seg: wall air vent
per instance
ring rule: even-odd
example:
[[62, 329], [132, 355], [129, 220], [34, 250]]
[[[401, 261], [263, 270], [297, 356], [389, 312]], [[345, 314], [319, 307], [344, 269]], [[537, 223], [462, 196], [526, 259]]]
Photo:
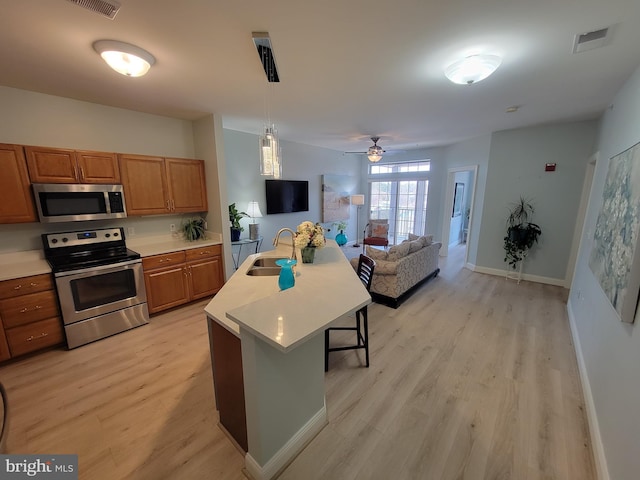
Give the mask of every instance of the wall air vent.
[[606, 45], [610, 42], [612, 28], [604, 28], [601, 29], [576, 35], [574, 39], [573, 53], [578, 53], [602, 47]]
[[73, 3], [91, 11], [98, 13], [110, 19], [114, 19], [120, 8], [120, 3], [114, 0], [67, 0]]
[[252, 37], [266, 75], [268, 82], [279, 82], [279, 77], [273, 52], [269, 36], [269, 34], [265, 32], [253, 32]]

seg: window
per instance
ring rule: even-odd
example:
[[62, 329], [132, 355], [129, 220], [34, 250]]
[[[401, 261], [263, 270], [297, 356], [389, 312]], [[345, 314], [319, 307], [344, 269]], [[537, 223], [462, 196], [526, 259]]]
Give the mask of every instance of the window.
[[430, 161], [412, 161], [414, 162], [395, 163], [369, 166], [370, 197], [370, 219], [389, 219], [389, 244], [397, 244], [408, 238], [408, 233], [414, 233], [420, 235], [425, 233], [428, 190], [428, 174], [430, 167]]

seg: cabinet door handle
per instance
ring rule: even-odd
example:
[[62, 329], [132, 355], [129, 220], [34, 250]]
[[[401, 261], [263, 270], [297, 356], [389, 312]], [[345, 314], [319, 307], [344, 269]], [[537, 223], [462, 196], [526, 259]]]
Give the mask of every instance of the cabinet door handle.
[[[20, 313], [25, 313], [29, 311], [29, 309], [30, 308], [26, 307], [22, 309], [21, 308]], [[42, 306], [38, 305], [37, 305], [31, 310], [38, 310], [42, 308]]]
[[199, 253], [201, 254], [199, 255], [210, 254], [210, 252], [208, 251], [203, 251]]
[[166, 209], [169, 211], [171, 211], [171, 207], [170, 200], [167, 200], [167, 205]]
[[20, 290], [22, 287], [22, 285], [20, 284], [16, 286], [15, 285], [14, 290]]
[[30, 285], [31, 287], [35, 287], [39, 285], [38, 284], [33, 282], [31, 282]]
[[173, 259], [169, 258], [163, 258], [159, 260], [159, 263], [169, 262]]
[[44, 337], [48, 336], [48, 333], [44, 332], [37, 336], [30, 335], [26, 340], [28, 342], [32, 341], [36, 339], [44, 338]]
[[175, 211], [175, 203], [174, 199], [171, 199], [171, 211]]
[[74, 176], [76, 180], [76, 181], [80, 181], [80, 177], [77, 164], [74, 164], [73, 168], [74, 170]]

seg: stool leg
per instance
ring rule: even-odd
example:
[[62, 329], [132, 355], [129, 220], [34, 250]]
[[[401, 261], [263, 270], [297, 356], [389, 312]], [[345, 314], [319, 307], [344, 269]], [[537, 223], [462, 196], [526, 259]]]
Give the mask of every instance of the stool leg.
[[363, 310], [363, 317], [364, 337], [364, 341], [366, 360], [366, 366], [368, 369], [369, 365], [369, 349], [368, 326], [368, 315], [367, 308], [366, 306]]
[[328, 373], [328, 366], [329, 346], [329, 329], [325, 330], [325, 354], [324, 371]]

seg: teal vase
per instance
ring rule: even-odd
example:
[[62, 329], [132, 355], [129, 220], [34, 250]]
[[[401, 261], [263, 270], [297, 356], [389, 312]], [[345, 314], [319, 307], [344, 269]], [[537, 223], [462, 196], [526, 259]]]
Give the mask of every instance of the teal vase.
[[338, 246], [342, 246], [346, 244], [348, 239], [347, 240], [347, 236], [343, 233], [343, 230], [339, 230], [341, 231], [335, 236], [335, 240], [338, 245]]
[[294, 286], [295, 284], [295, 276], [293, 272], [292, 267], [298, 262], [294, 259], [281, 259], [276, 261], [276, 264], [281, 267], [278, 281], [278, 285], [281, 290], [285, 290]]

